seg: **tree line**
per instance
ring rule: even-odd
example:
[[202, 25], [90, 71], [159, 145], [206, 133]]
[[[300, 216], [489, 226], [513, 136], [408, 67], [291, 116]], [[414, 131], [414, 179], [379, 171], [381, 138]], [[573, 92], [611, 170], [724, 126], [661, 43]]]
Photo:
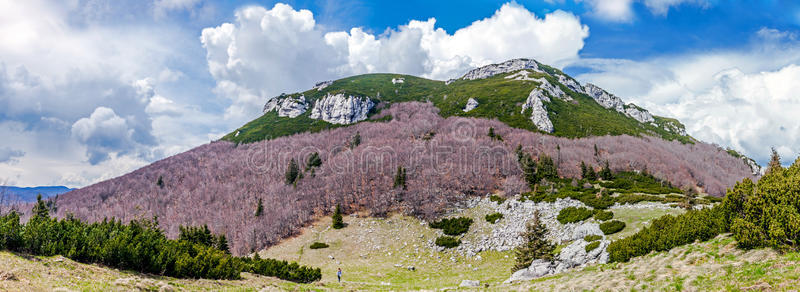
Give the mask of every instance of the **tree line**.
[[180, 227], [180, 237], [176, 240], [168, 239], [158, 226], [157, 218], [133, 220], [126, 224], [114, 219], [88, 224], [70, 215], [60, 220], [50, 216], [47, 203], [39, 196], [33, 208], [31, 217], [26, 223], [22, 223], [18, 212], [12, 211], [0, 217], [0, 249], [40, 256], [61, 255], [79, 262], [101, 264], [109, 267], [180, 278], [240, 279], [241, 272], [249, 272], [296, 282], [307, 283], [321, 279], [321, 270], [283, 261], [253, 257], [235, 257], [230, 255], [226, 236], [212, 234], [207, 226], [199, 227]]

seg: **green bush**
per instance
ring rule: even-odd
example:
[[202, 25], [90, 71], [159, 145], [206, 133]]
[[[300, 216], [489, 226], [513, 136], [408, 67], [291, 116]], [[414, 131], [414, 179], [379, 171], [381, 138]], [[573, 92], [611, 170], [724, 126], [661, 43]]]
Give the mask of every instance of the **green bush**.
[[722, 205], [726, 213], [726, 220], [730, 225], [730, 229], [741, 248], [772, 247], [781, 250], [800, 250], [800, 157], [788, 168], [781, 167], [780, 158], [773, 148], [773, 154], [766, 173], [755, 183], [749, 179], [745, 179], [729, 189]]
[[495, 203], [500, 204], [504, 203], [506, 200], [505, 198], [495, 195], [491, 195], [489, 198], [490, 201]]
[[614, 218], [614, 213], [611, 211], [596, 210], [594, 215], [594, 219], [601, 221], [606, 221]]
[[489, 214], [485, 216], [486, 221], [491, 223], [494, 224], [499, 220], [503, 218], [503, 214], [499, 213], [496, 212], [496, 213]]
[[581, 207], [582, 208], [574, 207], [568, 207], [561, 210], [558, 215], [557, 218], [558, 221], [563, 224], [572, 223], [583, 221], [591, 217], [594, 213], [594, 211]]
[[337, 205], [334, 212], [332, 216], [332, 227], [335, 229], [341, 229], [345, 227], [345, 224], [344, 224], [342, 215], [341, 206], [337, 204]]
[[616, 220], [611, 220], [613, 221], [608, 221], [600, 224], [600, 226], [599, 226], [601, 230], [606, 235], [608, 235], [616, 233], [624, 229], [626, 225], [625, 224], [624, 222]]
[[315, 242], [310, 245], [310, 249], [317, 249], [328, 248], [329, 246], [328, 244], [319, 242]]
[[312, 282], [321, 279], [321, 270], [270, 259], [258, 260], [231, 256], [227, 251], [227, 240], [222, 236], [215, 236], [205, 227], [181, 227], [181, 233], [178, 240], [167, 239], [155, 220], [133, 220], [126, 224], [114, 219], [89, 224], [69, 216], [60, 220], [49, 217], [45, 202], [40, 199], [35, 204], [33, 214], [26, 224], [21, 224], [19, 213], [13, 212], [0, 217], [0, 249], [40, 256], [61, 255], [79, 262], [100, 264], [110, 267], [152, 274], [183, 278], [239, 279], [241, 272], [249, 272], [296, 282]]
[[460, 245], [461, 241], [458, 239], [454, 237], [448, 236], [439, 236], [435, 241], [436, 246], [441, 246], [447, 248], [452, 248]]
[[473, 219], [464, 217], [460, 217], [456, 218], [447, 218], [436, 221], [429, 224], [430, 227], [436, 229], [443, 229], [444, 234], [452, 236], [460, 235], [466, 233], [473, 222]]
[[602, 239], [602, 236], [598, 235], [588, 235], [584, 237], [584, 239], [585, 241], [590, 242], [596, 241]]
[[678, 216], [666, 215], [655, 220], [647, 227], [628, 237], [613, 242], [609, 245], [608, 250], [611, 262], [624, 262], [633, 257], [645, 255], [653, 251], [666, 251], [678, 246], [691, 243], [697, 240], [705, 241], [714, 237], [726, 230], [724, 211], [719, 207], [700, 210], [692, 210]]
[[585, 250], [587, 253], [599, 247], [600, 243], [600, 241], [594, 241], [585, 246]]

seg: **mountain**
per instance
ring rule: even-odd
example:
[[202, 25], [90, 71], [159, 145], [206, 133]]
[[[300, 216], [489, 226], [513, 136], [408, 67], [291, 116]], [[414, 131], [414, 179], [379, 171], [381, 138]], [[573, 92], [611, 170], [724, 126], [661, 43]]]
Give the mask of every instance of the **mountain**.
[[36, 201], [37, 195], [41, 194], [43, 198], [47, 198], [65, 193], [66, 193], [75, 189], [68, 188], [64, 186], [48, 186], [26, 187], [4, 186], [0, 186], [0, 192], [5, 192], [5, 194], [12, 196], [11, 200], [17, 199], [23, 202], [32, 202]]
[[[564, 182], [581, 177], [581, 162], [599, 171], [606, 163], [614, 172], [647, 173], [666, 185], [691, 189], [719, 197], [742, 178], [755, 178], [747, 163], [717, 146], [698, 141], [686, 135], [677, 120], [654, 116], [640, 107], [622, 102], [618, 97], [588, 84], [583, 86], [562, 72], [532, 60], [521, 59], [474, 69], [461, 78], [444, 82], [397, 74], [369, 74], [320, 83], [310, 90], [271, 98], [264, 107], [265, 114], [221, 139], [145, 166], [125, 175], [60, 195], [57, 216], [71, 214], [82, 220], [99, 221], [113, 217], [126, 221], [155, 215], [168, 236], [177, 237], [179, 226], [207, 224], [211, 232], [228, 236], [232, 253], [243, 254], [277, 244], [340, 205], [345, 214], [359, 213], [378, 217], [397, 212], [426, 220], [438, 217], [468, 199], [493, 193], [511, 197], [530, 190], [518, 161], [519, 154], [551, 156]], [[401, 188], [396, 183], [399, 170], [404, 174]]]
[[389, 104], [412, 101], [431, 102], [445, 118], [453, 116], [496, 119], [512, 127], [551, 134], [556, 136], [572, 138], [609, 135], [651, 136], [693, 144], [695, 140], [686, 134], [684, 125], [676, 120], [652, 115], [649, 111], [633, 104], [626, 104], [618, 97], [592, 84], [583, 85], [557, 69], [528, 59], [515, 59], [503, 63], [484, 66], [467, 72], [463, 77], [445, 82], [397, 74], [370, 74], [319, 83], [313, 88], [303, 92], [281, 95], [271, 99], [264, 107], [264, 115], [223, 137], [223, 140], [240, 143], [248, 143], [308, 131], [313, 132], [359, 122], [379, 113]]

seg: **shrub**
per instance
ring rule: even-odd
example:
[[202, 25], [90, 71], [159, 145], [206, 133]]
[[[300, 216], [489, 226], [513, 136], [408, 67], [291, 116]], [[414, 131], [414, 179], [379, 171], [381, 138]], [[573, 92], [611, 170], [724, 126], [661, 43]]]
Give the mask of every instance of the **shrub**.
[[306, 165], [306, 169], [308, 170], [315, 167], [319, 167], [322, 165], [322, 161], [320, 157], [318, 152], [314, 152], [308, 157]]
[[343, 220], [341, 209], [341, 206], [337, 204], [337, 205], [334, 212], [332, 216], [332, 227], [335, 229], [340, 229], [345, 227]]
[[597, 210], [596, 211], [594, 215], [594, 219], [601, 221], [606, 221], [614, 218], [614, 213], [611, 211], [607, 211]]
[[328, 244], [319, 242], [315, 242], [310, 245], [310, 249], [317, 249], [328, 248], [329, 246]]
[[261, 198], [258, 198], [257, 203], [256, 209], [254, 213], [255, 218], [256, 217], [260, 217], [263, 213], [263, 208], [264, 210], [263, 203], [263, 202]]
[[548, 241], [546, 237], [547, 230], [545, 226], [540, 222], [538, 212], [534, 214], [534, 218], [526, 226], [526, 230], [521, 234], [524, 241], [522, 245], [516, 248], [515, 252], [516, 256], [516, 263], [513, 269], [515, 271], [529, 267], [532, 262], [537, 259], [541, 259], [549, 261], [553, 259], [553, 252], [555, 249], [555, 245]]
[[590, 242], [596, 241], [602, 239], [602, 236], [598, 235], [588, 235], [584, 237], [584, 239], [585, 241]]
[[558, 221], [563, 224], [572, 223], [583, 221], [587, 219], [592, 216], [594, 212], [586, 208], [580, 207], [581, 208], [575, 207], [568, 207], [561, 210], [558, 215], [557, 218]]
[[436, 246], [441, 246], [447, 248], [452, 248], [460, 245], [461, 241], [458, 239], [454, 237], [448, 236], [439, 236], [435, 241]]
[[464, 217], [460, 217], [456, 218], [447, 218], [436, 221], [429, 224], [430, 227], [436, 229], [443, 229], [444, 234], [452, 236], [459, 235], [466, 233], [473, 222], [473, 219]]
[[726, 230], [724, 211], [719, 207], [700, 210], [692, 210], [678, 216], [666, 215], [654, 220], [651, 225], [628, 237], [612, 242], [608, 248], [611, 262], [624, 262], [633, 257], [645, 255], [653, 251], [665, 251], [677, 246], [691, 243], [697, 240], [705, 241], [714, 237]]
[[485, 216], [486, 221], [491, 223], [494, 224], [499, 220], [503, 218], [503, 214], [499, 213], [496, 212], [496, 213], [489, 214]]
[[504, 203], [506, 200], [505, 198], [495, 195], [491, 195], [489, 198], [490, 201], [495, 203], [500, 204]]
[[600, 243], [600, 241], [594, 241], [585, 246], [585, 250], [587, 253], [599, 247]]
[[798, 197], [800, 190], [800, 157], [789, 168], [782, 168], [780, 158], [774, 150], [766, 174], [755, 183], [748, 179], [744, 179], [728, 191], [722, 205], [725, 211], [726, 222], [730, 223], [730, 229], [741, 248], [746, 248], [772, 247], [780, 250], [798, 250], [800, 246], [800, 201]]
[[624, 229], [626, 225], [625, 224], [624, 222], [616, 220], [606, 222], [602, 223], [599, 226], [602, 232], [606, 235], [608, 235], [616, 233]]

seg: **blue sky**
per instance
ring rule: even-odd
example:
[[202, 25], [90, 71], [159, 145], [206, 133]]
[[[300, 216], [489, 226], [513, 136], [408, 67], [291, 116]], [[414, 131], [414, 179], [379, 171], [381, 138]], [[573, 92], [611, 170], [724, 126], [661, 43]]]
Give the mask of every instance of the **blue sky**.
[[280, 93], [305, 89], [319, 81], [372, 72], [398, 72], [438, 79], [454, 78], [473, 67], [525, 56], [559, 67], [580, 81], [594, 83], [659, 115], [679, 118], [693, 137], [743, 152], [763, 164], [774, 146], [789, 164], [800, 152], [800, 125], [795, 115], [800, 109], [800, 41], [800, 5], [792, 1], [637, 0], [457, 1], [270, 1], [150, 0], [0, 1], [0, 135], [12, 138], [0, 141], [0, 183], [25, 186], [52, 185], [82, 186], [115, 176], [213, 140], [257, 116], [267, 99]]

